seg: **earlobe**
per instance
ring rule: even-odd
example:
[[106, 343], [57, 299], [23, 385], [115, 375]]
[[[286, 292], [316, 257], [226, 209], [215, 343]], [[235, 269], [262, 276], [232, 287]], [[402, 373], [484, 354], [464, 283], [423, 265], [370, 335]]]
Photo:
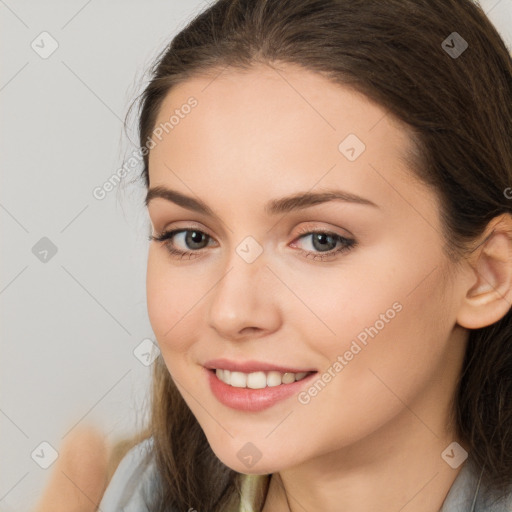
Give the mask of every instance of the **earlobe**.
[[457, 316], [457, 324], [470, 329], [476, 329], [488, 326], [500, 320], [509, 310], [512, 306], [512, 221], [510, 215], [504, 215], [496, 222], [482, 245], [477, 248], [470, 259], [470, 271], [472, 282], [466, 292]]

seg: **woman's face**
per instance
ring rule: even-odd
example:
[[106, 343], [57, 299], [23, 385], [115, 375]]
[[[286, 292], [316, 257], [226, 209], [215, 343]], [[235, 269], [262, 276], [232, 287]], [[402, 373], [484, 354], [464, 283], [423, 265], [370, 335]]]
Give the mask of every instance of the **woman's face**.
[[[148, 205], [153, 235], [184, 229], [164, 242], [151, 241], [148, 260], [147, 291], [149, 317], [166, 366], [218, 457], [227, 465], [242, 473], [271, 473], [338, 450], [371, 457], [391, 443], [411, 438], [430, 440], [442, 435], [465, 347], [465, 332], [455, 323], [460, 294], [456, 274], [443, 253], [438, 201], [434, 193], [414, 179], [403, 158], [410, 144], [405, 132], [383, 109], [358, 94], [303, 69], [286, 64], [279, 71], [259, 65], [248, 71], [227, 70], [208, 77], [190, 79], [174, 88], [165, 99], [156, 121], [149, 161], [150, 188], [170, 189], [181, 196], [153, 193]], [[251, 387], [277, 383], [275, 370], [317, 371], [301, 380], [260, 389], [245, 389], [223, 383], [204, 365], [225, 369], [231, 364], [247, 371], [230, 375], [231, 382], [243, 386], [248, 373]], [[361, 197], [358, 201], [334, 198], [337, 193]], [[191, 253], [183, 257], [169, 253], [169, 249]]]

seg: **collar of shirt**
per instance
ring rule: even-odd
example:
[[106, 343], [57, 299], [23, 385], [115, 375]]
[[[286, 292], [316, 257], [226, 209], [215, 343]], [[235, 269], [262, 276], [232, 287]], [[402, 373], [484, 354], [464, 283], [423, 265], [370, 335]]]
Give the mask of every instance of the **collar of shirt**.
[[[503, 499], [498, 499], [497, 493], [487, 491], [482, 484], [482, 470], [477, 467], [470, 456], [466, 461], [453, 483], [447, 495], [439, 512], [512, 512], [512, 489]], [[244, 475], [242, 482], [242, 490], [240, 507], [237, 512], [260, 512], [265, 500], [271, 475]]]

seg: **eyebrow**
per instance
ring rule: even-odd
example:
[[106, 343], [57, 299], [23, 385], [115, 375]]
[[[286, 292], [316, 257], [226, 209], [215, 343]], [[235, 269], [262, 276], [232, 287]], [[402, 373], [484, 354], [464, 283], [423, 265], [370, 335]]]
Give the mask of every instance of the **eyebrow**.
[[[266, 203], [264, 210], [268, 215], [275, 215], [287, 213], [296, 210], [301, 210], [316, 205], [335, 200], [351, 203], [366, 205], [378, 208], [378, 205], [368, 199], [346, 191], [330, 189], [322, 192], [301, 192], [285, 197], [271, 200]], [[158, 197], [190, 210], [198, 212], [211, 217], [217, 217], [217, 215], [202, 201], [162, 186], [157, 186], [148, 190], [145, 200], [146, 208], [151, 200]]]

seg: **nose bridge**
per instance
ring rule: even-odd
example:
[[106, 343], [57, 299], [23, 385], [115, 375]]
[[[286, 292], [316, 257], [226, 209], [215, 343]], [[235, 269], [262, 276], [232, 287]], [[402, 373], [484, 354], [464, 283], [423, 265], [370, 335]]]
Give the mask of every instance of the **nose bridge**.
[[277, 306], [271, 290], [271, 282], [272, 274], [266, 267], [267, 259], [262, 246], [252, 237], [245, 237], [234, 249], [226, 260], [225, 271], [213, 289], [211, 295], [209, 311], [209, 324], [224, 337], [235, 337], [246, 327], [267, 330], [274, 329], [278, 318]]
[[[230, 293], [237, 292], [249, 289], [254, 292], [258, 292], [258, 283], [265, 280], [268, 272], [266, 265], [268, 261], [267, 253], [265, 252], [263, 247], [254, 237], [249, 235], [244, 237], [239, 243], [233, 246], [225, 261], [225, 267], [226, 271], [223, 278], [219, 283], [218, 287]], [[250, 297], [246, 294], [247, 298]]]

